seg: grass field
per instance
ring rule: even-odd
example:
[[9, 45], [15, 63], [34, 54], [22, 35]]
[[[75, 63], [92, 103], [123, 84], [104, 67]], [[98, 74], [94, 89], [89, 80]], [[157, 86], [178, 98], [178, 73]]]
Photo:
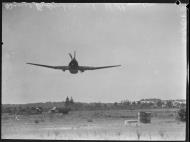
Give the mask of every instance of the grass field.
[[87, 140], [144, 140], [185, 140], [185, 130], [186, 124], [182, 122], [175, 120], [175, 110], [157, 109], [151, 110], [145, 110], [152, 112], [151, 123], [147, 124], [140, 123], [139, 127], [133, 124], [126, 126], [124, 125], [124, 121], [130, 119], [137, 119], [137, 114], [139, 110], [110, 110], [102, 111], [104, 110], [96, 111], [71, 111], [68, 115], [56, 114], [44, 114], [38, 115], [18, 116], [18, 120], [16, 120], [14, 115], [8, 115], [2, 114], [2, 139], [54, 139]]

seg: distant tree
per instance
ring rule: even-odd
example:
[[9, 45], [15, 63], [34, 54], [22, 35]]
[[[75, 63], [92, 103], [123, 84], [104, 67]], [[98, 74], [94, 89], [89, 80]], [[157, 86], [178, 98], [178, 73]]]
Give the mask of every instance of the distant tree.
[[94, 109], [100, 109], [101, 107], [101, 103], [99, 102], [94, 104]]
[[69, 106], [70, 102], [68, 95], [66, 98], [65, 105], [68, 106]]
[[131, 103], [134, 105], [136, 105], [136, 102], [134, 101]]
[[70, 108], [57, 108], [58, 112], [64, 114], [68, 114], [70, 110]]
[[126, 100], [121, 103], [125, 106], [129, 106], [130, 105], [130, 101], [128, 100]]
[[27, 112], [25, 108], [23, 107], [19, 109], [19, 114], [25, 114]]
[[115, 101], [114, 106], [117, 106], [119, 104], [116, 102]]
[[137, 101], [137, 104], [140, 105], [141, 103], [141, 101]]
[[14, 113], [15, 115], [16, 111], [16, 107], [12, 107], [11, 111], [12, 109], [12, 113]]
[[70, 104], [74, 104], [74, 101], [72, 97], [70, 99]]
[[142, 103], [141, 105], [141, 109], [142, 108], [148, 109], [152, 107], [152, 104], [150, 103]]
[[162, 107], [162, 101], [160, 100], [156, 103], [157, 107]]
[[107, 109], [107, 104], [104, 104], [103, 107], [103, 109]]
[[2, 106], [1, 109], [2, 107], [1, 112], [2, 113], [7, 113], [5, 111], [5, 107]]
[[178, 107], [182, 108], [186, 107], [186, 104], [180, 104], [180, 106]]
[[172, 108], [173, 106], [172, 101], [167, 101], [166, 105], [168, 108]]
[[184, 122], [185, 120], [186, 122], [186, 108], [181, 108], [177, 113], [177, 119], [179, 119], [179, 120]]
[[12, 112], [10, 107], [6, 107], [8, 108], [5, 108], [5, 112], [10, 114]]

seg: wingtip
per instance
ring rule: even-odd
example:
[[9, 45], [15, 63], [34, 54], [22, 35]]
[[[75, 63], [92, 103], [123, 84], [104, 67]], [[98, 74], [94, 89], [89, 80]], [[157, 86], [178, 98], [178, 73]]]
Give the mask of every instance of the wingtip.
[[25, 63], [28, 64], [33, 65], [33, 63]]

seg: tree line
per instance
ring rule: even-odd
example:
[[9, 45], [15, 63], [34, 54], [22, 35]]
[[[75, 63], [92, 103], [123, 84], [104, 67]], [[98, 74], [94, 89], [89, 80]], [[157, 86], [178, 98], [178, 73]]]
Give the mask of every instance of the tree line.
[[[120, 102], [110, 103], [103, 103], [99, 102], [91, 103], [87, 103], [75, 102], [71, 96], [69, 99], [68, 95], [65, 100], [66, 101], [60, 102], [56, 102], [36, 103], [32, 104], [16, 105], [2, 105], [2, 113], [17, 114], [40, 114], [44, 112], [48, 112], [51, 108], [55, 107], [59, 109], [60, 111], [65, 112], [72, 110], [76, 111], [79, 110], [108, 110], [119, 109], [117, 110], [125, 109], [129, 110], [138, 109], [146, 109], [163, 108], [163, 102], [160, 100], [159, 100], [155, 103], [141, 103], [141, 101], [133, 101], [125, 100]], [[167, 102], [164, 107], [165, 108], [176, 108], [172, 105], [172, 101], [167, 101]], [[181, 108], [185, 107], [185, 105], [180, 105], [182, 106], [178, 106]]]

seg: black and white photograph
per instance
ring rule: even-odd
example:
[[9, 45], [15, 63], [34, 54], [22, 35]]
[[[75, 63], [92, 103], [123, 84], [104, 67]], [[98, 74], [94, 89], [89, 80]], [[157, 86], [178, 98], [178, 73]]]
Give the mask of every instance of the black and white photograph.
[[187, 8], [185, 3], [176, 4], [174, 3], [47, 3], [43, 2], [39, 3], [34, 2], [30, 3], [23, 2], [21, 3], [11, 2], [9, 3], [2, 3], [2, 86], [1, 105], [2, 109], [1, 114], [1, 139], [8, 139], [56, 140], [126, 140], [153, 141], [157, 140], [166, 141], [186, 140], [187, 106], [186, 90], [187, 86], [187, 51]]

